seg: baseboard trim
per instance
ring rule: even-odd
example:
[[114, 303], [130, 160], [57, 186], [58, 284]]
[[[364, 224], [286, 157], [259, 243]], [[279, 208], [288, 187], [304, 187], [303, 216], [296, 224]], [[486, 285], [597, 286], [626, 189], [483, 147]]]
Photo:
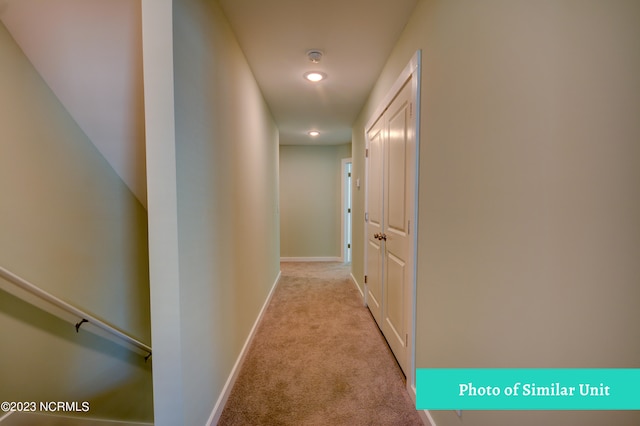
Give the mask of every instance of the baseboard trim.
[[281, 257], [280, 260], [282, 262], [341, 262], [343, 258], [339, 257]]
[[418, 410], [418, 413], [425, 426], [436, 426], [436, 424], [429, 412], [428, 410]]
[[[153, 426], [153, 423], [118, 420], [98, 419], [78, 416], [76, 417], [46, 414], [40, 412], [8, 412], [6, 415], [0, 416], [0, 423], [7, 426], [16, 425], [34, 424], [43, 425], [55, 425], [64, 424], [80, 426]], [[8, 417], [13, 414], [15, 416]]]
[[[437, 426], [429, 411], [427, 410], [417, 410], [418, 414], [425, 426]], [[415, 386], [407, 386], [407, 390], [408, 390], [411, 397], [415, 406], [416, 403], [417, 393]]]
[[350, 276], [356, 288], [364, 301], [364, 293], [358, 284], [357, 280], [356, 279], [353, 274], [354, 273], [350, 273]]
[[270, 302], [281, 277], [281, 270], [277, 276], [252, 328], [236, 361], [209, 418], [206, 424], [212, 426], [217, 424], [238, 376], [240, 369], [257, 330], [261, 322], [267, 307]]

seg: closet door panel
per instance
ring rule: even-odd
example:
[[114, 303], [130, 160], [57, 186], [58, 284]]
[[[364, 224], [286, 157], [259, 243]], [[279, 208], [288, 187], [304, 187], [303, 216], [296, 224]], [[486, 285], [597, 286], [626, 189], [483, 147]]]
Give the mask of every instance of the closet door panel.
[[368, 172], [367, 195], [367, 204], [368, 220], [366, 225], [367, 237], [367, 265], [368, 280], [366, 290], [367, 303], [374, 318], [380, 327], [382, 322], [383, 288], [383, 240], [378, 237], [383, 231], [384, 163], [384, 154], [385, 138], [383, 121], [379, 120], [368, 133], [369, 145], [369, 154], [367, 160]]
[[414, 188], [408, 177], [413, 157], [408, 153], [412, 134], [409, 130], [410, 120], [411, 96], [410, 84], [405, 84], [388, 108], [384, 115], [387, 136], [385, 153], [384, 190], [384, 260], [383, 264], [384, 276], [383, 286], [384, 296], [382, 308], [383, 314], [383, 323], [382, 330], [402, 369], [406, 372], [409, 367], [408, 346], [407, 296], [410, 290], [410, 272], [407, 266], [410, 261], [410, 250], [408, 202]]

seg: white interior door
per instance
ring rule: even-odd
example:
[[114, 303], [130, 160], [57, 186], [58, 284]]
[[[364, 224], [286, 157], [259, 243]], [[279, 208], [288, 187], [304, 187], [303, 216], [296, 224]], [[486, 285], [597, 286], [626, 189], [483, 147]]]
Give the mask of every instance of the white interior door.
[[413, 112], [413, 83], [410, 77], [397, 90], [378, 118], [367, 132], [368, 151], [367, 155], [366, 232], [366, 271], [367, 275], [366, 302], [371, 312], [405, 374], [409, 374], [411, 368], [410, 336], [412, 331], [414, 283], [414, 240], [411, 228], [415, 215], [416, 161], [416, 142]]
[[367, 200], [366, 207], [367, 215], [366, 228], [367, 250], [366, 267], [367, 273], [366, 302], [379, 327], [382, 327], [383, 267], [383, 241], [379, 237], [383, 232], [383, 220], [384, 158], [383, 153], [384, 145], [384, 120], [379, 120], [368, 133], [368, 152], [367, 165], [368, 169], [367, 188]]
[[414, 153], [410, 120], [411, 108], [411, 84], [406, 84], [391, 104], [385, 115], [386, 132], [384, 181], [383, 244], [384, 261], [383, 266], [383, 319], [381, 328], [401, 367], [406, 372], [409, 366], [408, 347], [409, 334], [408, 327], [409, 320], [408, 316], [411, 290], [412, 273], [411, 268], [411, 239], [409, 235], [409, 229], [413, 211], [413, 173]]

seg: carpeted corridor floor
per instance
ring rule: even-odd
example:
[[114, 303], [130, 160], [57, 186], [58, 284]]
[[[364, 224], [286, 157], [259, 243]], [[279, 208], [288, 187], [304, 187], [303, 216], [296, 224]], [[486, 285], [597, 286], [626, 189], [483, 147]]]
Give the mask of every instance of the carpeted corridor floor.
[[281, 263], [282, 276], [245, 360], [218, 424], [227, 425], [423, 425], [409, 396], [404, 388], [403, 375], [356, 288], [349, 276], [349, 268], [340, 263]]

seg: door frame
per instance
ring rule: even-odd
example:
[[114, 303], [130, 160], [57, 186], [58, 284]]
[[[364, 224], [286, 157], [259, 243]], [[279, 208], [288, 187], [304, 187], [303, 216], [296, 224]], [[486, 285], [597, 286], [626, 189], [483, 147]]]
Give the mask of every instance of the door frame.
[[[411, 97], [414, 108], [411, 118], [415, 141], [414, 174], [414, 182], [413, 189], [414, 205], [411, 222], [411, 253], [410, 257], [412, 264], [410, 268], [411, 273], [409, 313], [407, 312], [409, 340], [408, 344], [409, 360], [409, 369], [406, 384], [410, 394], [415, 401], [416, 394], [415, 373], [416, 303], [417, 251], [418, 219], [419, 152], [420, 142], [420, 102], [421, 50], [417, 50], [368, 120], [364, 129], [365, 153], [369, 148], [369, 140], [368, 135], [369, 131], [386, 110], [408, 80], [411, 79]], [[365, 183], [364, 204], [365, 208], [364, 233], [364, 274], [368, 276], [367, 265], [368, 246], [367, 231], [368, 212], [366, 211], [368, 204], [369, 162], [365, 156]], [[365, 281], [364, 285], [365, 305], [368, 305], [367, 296], [367, 285]]]
[[[352, 230], [353, 216], [353, 209], [352, 192], [348, 186], [350, 181], [347, 175], [347, 164], [352, 164], [352, 157], [341, 159], [341, 261], [345, 263], [349, 262], [350, 263], [352, 259], [347, 256], [348, 251], [347, 244], [352, 243], [352, 236], [347, 234]], [[351, 223], [348, 223], [346, 218], [347, 214], [346, 209], [351, 205]], [[351, 195], [351, 200], [348, 199]], [[351, 253], [351, 258], [352, 256], [352, 250]]]

